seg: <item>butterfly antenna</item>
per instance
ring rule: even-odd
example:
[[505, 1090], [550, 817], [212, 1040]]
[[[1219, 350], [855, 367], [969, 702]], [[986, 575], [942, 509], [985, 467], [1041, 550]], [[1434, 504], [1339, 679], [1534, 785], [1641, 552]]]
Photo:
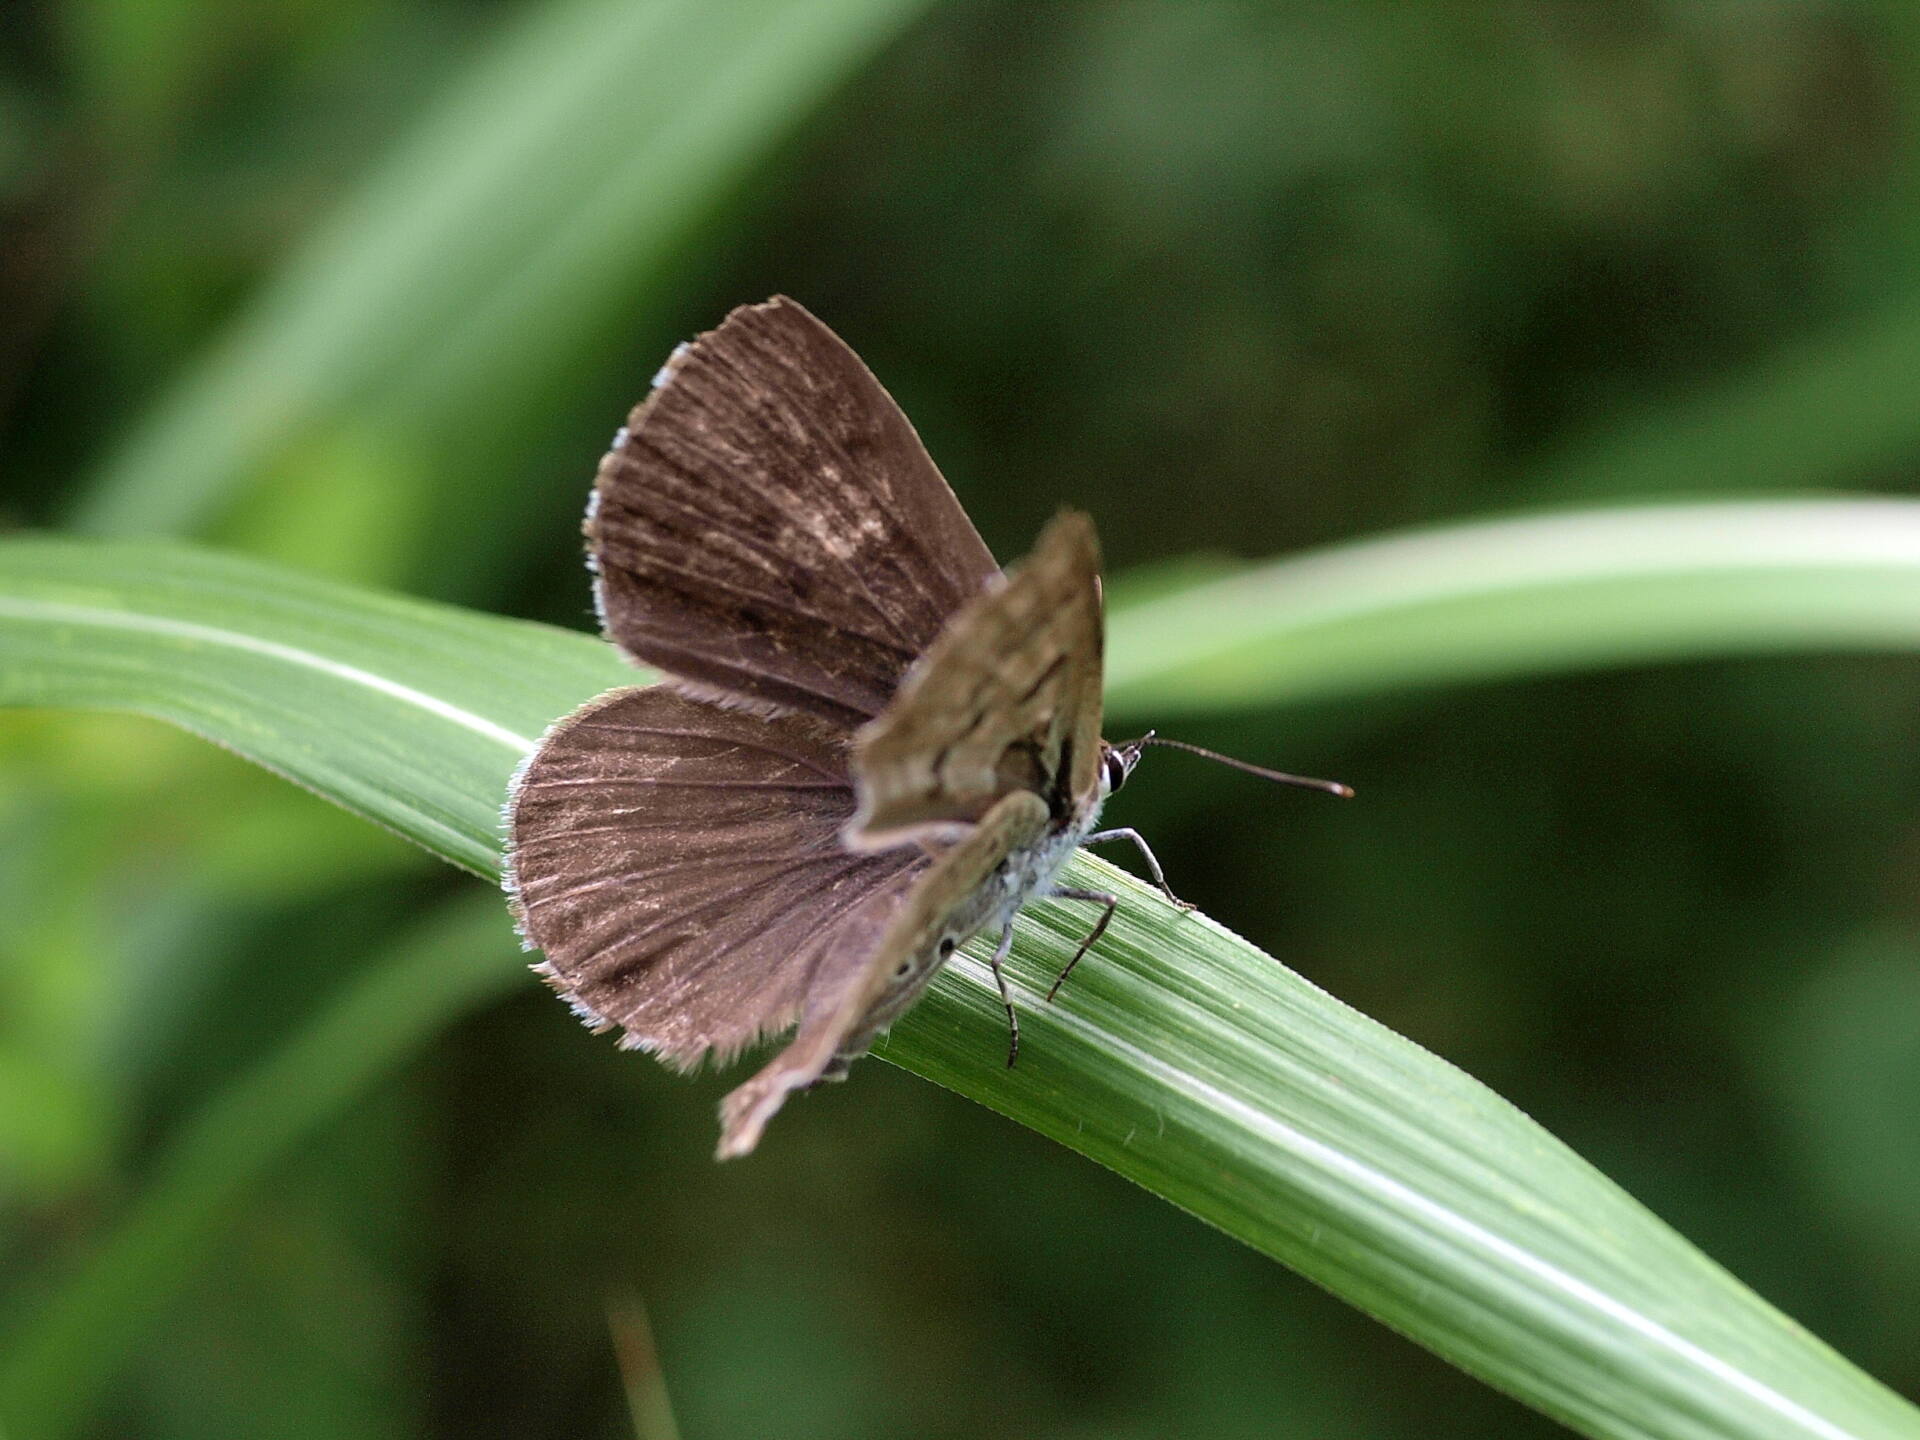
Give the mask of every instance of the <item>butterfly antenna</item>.
[[1351, 787], [1339, 782], [1301, 776], [1256, 765], [1189, 743], [1161, 737], [1150, 732], [1134, 743], [1143, 747], [1149, 745], [1186, 751], [1277, 783], [1318, 790], [1343, 798], [1351, 798], [1355, 793]]

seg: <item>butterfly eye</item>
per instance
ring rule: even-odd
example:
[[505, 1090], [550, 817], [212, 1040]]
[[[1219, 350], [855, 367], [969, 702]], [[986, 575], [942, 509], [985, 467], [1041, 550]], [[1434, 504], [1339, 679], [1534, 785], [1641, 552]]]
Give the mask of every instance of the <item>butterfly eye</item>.
[[1106, 789], [1109, 794], [1120, 789], [1129, 774], [1129, 768], [1118, 751], [1109, 750], [1104, 757], [1103, 763]]

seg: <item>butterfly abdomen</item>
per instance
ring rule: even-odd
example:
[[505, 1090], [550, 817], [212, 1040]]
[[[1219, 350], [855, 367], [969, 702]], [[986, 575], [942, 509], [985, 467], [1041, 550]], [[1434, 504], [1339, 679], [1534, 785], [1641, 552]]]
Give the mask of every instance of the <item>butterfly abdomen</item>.
[[863, 1023], [839, 1050], [840, 1058], [850, 1060], [864, 1053], [878, 1035], [915, 1003], [940, 968], [960, 946], [984, 931], [998, 933], [1029, 902], [1050, 892], [1060, 870], [1097, 823], [1100, 807], [1097, 801], [1074, 825], [1048, 832], [1035, 844], [1011, 852], [950, 914], [938, 937], [901, 959]]

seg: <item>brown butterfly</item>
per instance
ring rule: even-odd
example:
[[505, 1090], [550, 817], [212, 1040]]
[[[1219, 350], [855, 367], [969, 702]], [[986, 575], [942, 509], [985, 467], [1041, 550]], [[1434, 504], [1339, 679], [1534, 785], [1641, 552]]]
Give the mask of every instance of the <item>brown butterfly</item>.
[[789, 1093], [838, 1077], [914, 1002], [953, 950], [984, 929], [999, 931], [992, 966], [1018, 1047], [1018, 1029], [1003, 973], [1015, 912], [1031, 897], [1082, 899], [1104, 907], [1079, 954], [1100, 938], [1118, 903], [1115, 895], [1055, 883], [1076, 846], [1130, 839], [1164, 891], [1159, 865], [1132, 829], [1095, 830], [1103, 800], [1128, 777], [1146, 740], [1111, 746], [1100, 737], [1103, 633], [1098, 545], [1089, 519], [1068, 510], [1047, 526], [1027, 561], [1003, 575], [897, 405], [849, 348], [799, 304], [780, 298], [733, 311], [719, 328], [676, 350], [602, 461], [584, 527], [604, 631], [631, 658], [666, 672], [663, 684], [610, 691], [556, 724], [513, 781], [508, 885], [526, 941], [547, 955], [537, 968], [588, 1023], [681, 1068], [732, 1054], [798, 1023], [789, 1045], [722, 1103], [721, 1158], [748, 1153]]

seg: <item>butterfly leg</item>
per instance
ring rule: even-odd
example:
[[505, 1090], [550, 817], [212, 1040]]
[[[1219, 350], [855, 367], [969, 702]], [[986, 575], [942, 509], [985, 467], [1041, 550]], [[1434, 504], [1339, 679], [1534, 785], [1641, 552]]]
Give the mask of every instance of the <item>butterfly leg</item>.
[[1047, 994], [1046, 1000], [1051, 1003], [1072, 971], [1082, 958], [1105, 933], [1119, 905], [1118, 897], [1110, 893], [1071, 887], [1055, 887], [1048, 892], [1049, 898], [1073, 899], [1098, 903], [1104, 906], [1103, 914], [1079, 947], [1075, 954], [1058, 976]]
[[1154, 882], [1168, 901], [1183, 911], [1192, 911], [1195, 907], [1191, 903], [1183, 901], [1172, 892], [1166, 881], [1162, 868], [1144, 838], [1133, 828], [1118, 828], [1095, 833], [1084, 838], [1080, 843], [1083, 848], [1098, 844], [1124, 839], [1134, 844], [1144, 861]]
[[853, 1057], [842, 1053], [835, 1056], [821, 1073], [805, 1088], [812, 1090], [824, 1084], [845, 1081], [849, 1076]]
[[1010, 919], [1003, 928], [994, 954], [989, 962], [1008, 1019], [1010, 1038], [1007, 1064], [1009, 1069], [1015, 1065], [1019, 1049], [1019, 1025], [1016, 1012], [1012, 1002], [1004, 972], [1004, 963], [1010, 951], [1013, 937], [1013, 927]]

